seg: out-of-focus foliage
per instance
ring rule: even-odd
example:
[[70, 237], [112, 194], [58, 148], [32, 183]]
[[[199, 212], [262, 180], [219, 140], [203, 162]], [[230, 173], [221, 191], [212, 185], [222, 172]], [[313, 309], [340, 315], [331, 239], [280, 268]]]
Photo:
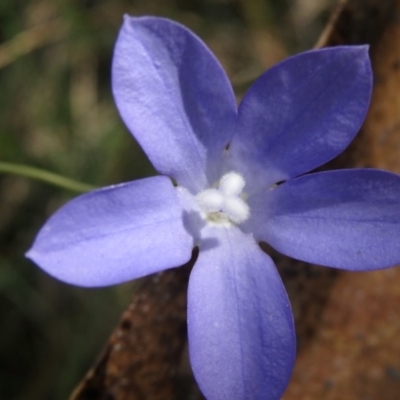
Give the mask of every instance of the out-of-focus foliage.
[[[16, 162], [43, 168], [93, 185], [102, 186], [153, 174], [152, 168], [119, 119], [111, 96], [110, 73], [113, 45], [124, 13], [135, 15], [155, 14], [173, 18], [190, 27], [206, 41], [217, 55], [230, 75], [238, 96], [264, 70], [287, 55], [312, 46], [325, 21], [335, 0], [104, 0], [14, 0], [0, 2], [0, 161]], [[23, 257], [39, 227], [54, 210], [75, 194], [28, 179], [0, 174], [0, 399], [65, 399], [98, 353], [132, 292], [132, 284], [112, 288], [91, 290], [72, 287], [51, 279]]]

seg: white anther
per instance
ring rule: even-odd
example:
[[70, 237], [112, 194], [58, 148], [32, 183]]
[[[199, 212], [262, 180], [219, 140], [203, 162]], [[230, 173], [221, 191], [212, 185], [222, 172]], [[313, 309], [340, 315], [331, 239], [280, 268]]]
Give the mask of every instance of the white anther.
[[240, 224], [249, 218], [250, 213], [250, 209], [246, 202], [244, 201], [242, 191], [245, 185], [245, 179], [239, 174], [233, 171], [224, 175], [220, 180], [218, 188], [212, 188], [204, 190], [196, 196], [197, 204], [205, 215], [203, 216], [211, 223], [224, 225], [232, 223]]
[[219, 190], [215, 189], [206, 189], [198, 194], [196, 197], [198, 203], [201, 209], [206, 212], [216, 212], [221, 210], [223, 204], [224, 198], [223, 194]]
[[247, 220], [250, 214], [250, 210], [248, 205], [239, 197], [227, 197], [224, 201], [222, 208], [223, 212], [234, 222], [239, 224]]
[[242, 191], [245, 185], [245, 181], [243, 177], [239, 174], [235, 172], [230, 172], [222, 176], [219, 183], [219, 188], [222, 193], [226, 196], [238, 196]]

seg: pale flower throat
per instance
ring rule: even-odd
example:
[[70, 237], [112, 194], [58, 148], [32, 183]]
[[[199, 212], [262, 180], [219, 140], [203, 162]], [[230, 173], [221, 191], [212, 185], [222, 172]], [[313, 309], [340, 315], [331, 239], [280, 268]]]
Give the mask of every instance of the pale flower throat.
[[196, 198], [197, 203], [203, 213], [205, 218], [210, 222], [217, 224], [224, 224], [232, 222], [232, 223], [239, 224], [248, 219], [250, 214], [250, 208], [244, 200], [244, 193], [242, 193], [244, 187], [246, 183], [243, 177], [237, 173], [232, 171], [224, 175], [223, 175], [218, 184], [217, 188], [211, 188], [204, 190], [197, 195]]

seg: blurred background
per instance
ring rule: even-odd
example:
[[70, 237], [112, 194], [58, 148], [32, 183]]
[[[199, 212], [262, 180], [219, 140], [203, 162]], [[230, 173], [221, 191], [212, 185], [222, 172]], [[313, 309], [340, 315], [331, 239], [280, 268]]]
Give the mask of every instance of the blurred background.
[[[0, 1], [0, 162], [10, 162], [37, 167], [96, 186], [103, 186], [154, 174], [151, 166], [120, 120], [111, 95], [110, 68], [114, 44], [124, 13], [135, 15], [160, 15], [179, 21], [194, 30], [214, 51], [229, 75], [239, 98], [251, 82], [267, 68], [288, 55], [312, 47], [323, 28], [336, 0], [40, 0]], [[23, 256], [38, 230], [51, 213], [78, 193], [39, 181], [0, 172], [0, 399], [63, 399], [67, 397], [97, 356], [122, 311], [129, 301], [133, 288], [132, 283], [103, 289], [81, 289], [58, 282], [46, 275]]]

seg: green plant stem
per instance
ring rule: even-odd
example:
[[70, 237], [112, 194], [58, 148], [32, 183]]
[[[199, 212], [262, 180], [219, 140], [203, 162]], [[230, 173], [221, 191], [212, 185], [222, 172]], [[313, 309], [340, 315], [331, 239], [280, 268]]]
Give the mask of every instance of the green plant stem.
[[64, 177], [54, 173], [34, 167], [18, 164], [4, 162], [0, 162], [0, 173], [4, 173], [17, 175], [29, 178], [40, 180], [49, 184], [63, 188], [72, 191], [81, 193], [89, 191], [95, 189], [95, 187], [69, 178]]

